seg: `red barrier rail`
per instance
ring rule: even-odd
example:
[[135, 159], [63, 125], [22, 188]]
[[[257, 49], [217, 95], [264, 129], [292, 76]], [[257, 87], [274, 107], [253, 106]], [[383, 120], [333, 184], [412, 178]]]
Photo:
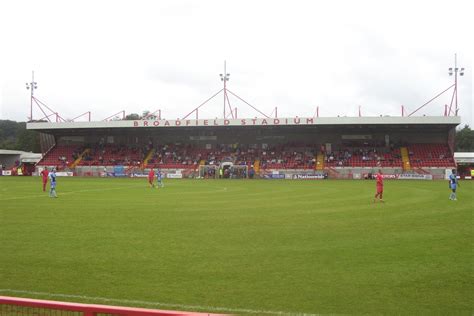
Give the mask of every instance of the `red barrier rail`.
[[[0, 296], [0, 314], [10, 315], [56, 315], [62, 311], [76, 313], [82, 313], [83, 316], [95, 316], [98, 314], [107, 314], [133, 316], [219, 316], [225, 316], [222, 314], [217, 314], [190, 312], [157, 310], [152, 309], [136, 308], [113, 306], [89, 304], [73, 303], [56, 301], [42, 300], [23, 298]], [[17, 308], [33, 308], [34, 310], [27, 311], [23, 312]], [[10, 306], [10, 309], [3, 310], [5, 306]], [[43, 311], [39, 311], [36, 309], [44, 309]], [[51, 311], [51, 313], [47, 313], [47, 309]]]

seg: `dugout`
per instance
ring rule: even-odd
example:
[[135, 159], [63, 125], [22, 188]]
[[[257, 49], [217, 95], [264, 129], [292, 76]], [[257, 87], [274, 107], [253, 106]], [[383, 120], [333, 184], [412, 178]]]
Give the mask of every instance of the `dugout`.
[[454, 159], [456, 163], [457, 167], [457, 171], [460, 178], [463, 179], [470, 179], [468, 180], [474, 179], [474, 152], [455, 152], [454, 155]]
[[0, 152], [0, 175], [4, 174], [7, 175], [32, 175], [35, 170], [35, 166], [41, 159], [42, 155], [38, 153], [27, 152], [14, 150], [5, 150], [1, 149]]

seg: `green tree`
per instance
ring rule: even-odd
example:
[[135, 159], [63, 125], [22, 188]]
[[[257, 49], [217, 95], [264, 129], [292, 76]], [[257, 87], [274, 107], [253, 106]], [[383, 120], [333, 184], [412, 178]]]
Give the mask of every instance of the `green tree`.
[[455, 151], [462, 152], [474, 152], [474, 131], [467, 125], [466, 125], [461, 129], [456, 131], [455, 144]]
[[25, 151], [40, 152], [39, 137], [37, 131], [26, 130], [26, 122], [17, 122], [6, 120], [0, 120], [0, 149], [20, 150]]
[[39, 136], [37, 132], [24, 129], [19, 133], [17, 142], [15, 147], [18, 150], [36, 152], [41, 152], [39, 141]]
[[131, 114], [126, 115], [124, 120], [139, 120], [140, 118], [140, 116], [139, 115], [135, 113], [131, 113]]

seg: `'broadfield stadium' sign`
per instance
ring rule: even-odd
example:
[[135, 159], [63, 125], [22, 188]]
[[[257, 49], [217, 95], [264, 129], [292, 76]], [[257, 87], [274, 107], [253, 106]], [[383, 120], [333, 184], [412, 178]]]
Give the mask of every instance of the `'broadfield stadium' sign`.
[[[333, 125], [360, 124], [430, 124], [434, 125], [443, 124], [449, 124], [456, 125], [460, 123], [460, 118], [452, 116], [434, 117], [301, 117], [278, 118], [263, 118], [205, 119], [143, 120], [110, 120], [106, 121], [78, 122], [69, 121], [63, 122], [27, 122], [27, 129], [38, 130], [65, 129], [73, 128], [78, 129], [111, 128], [156, 128], [160, 127], [164, 128], [171, 127], [215, 127], [238, 126], [244, 127], [287, 126]], [[362, 136], [365, 139], [368, 135], [355, 135], [359, 140]]]
[[133, 121], [133, 127], [157, 127], [162, 126], [166, 127], [193, 126], [254, 126], [279, 125], [311, 125], [315, 123], [315, 118], [302, 118], [297, 117], [293, 118], [265, 118], [243, 119], [205, 119], [183, 120], [139, 120]]

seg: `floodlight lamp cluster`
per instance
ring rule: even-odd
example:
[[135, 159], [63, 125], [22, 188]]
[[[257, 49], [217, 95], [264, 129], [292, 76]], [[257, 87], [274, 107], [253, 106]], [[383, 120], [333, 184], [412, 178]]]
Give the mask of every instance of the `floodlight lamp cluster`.
[[26, 83], [26, 89], [29, 90], [31, 86], [31, 89], [37, 89], [37, 82], [32, 82], [30, 83]]
[[450, 67], [449, 69], [448, 67], [449, 74], [450, 76], [453, 75], [453, 71], [455, 73], [459, 73], [460, 76], [463, 76], [464, 74], [464, 72], [465, 68], [457, 68], [459, 67], [454, 68]]
[[225, 75], [221, 74], [220, 75], [221, 81], [229, 81], [230, 73], [226, 73]]

